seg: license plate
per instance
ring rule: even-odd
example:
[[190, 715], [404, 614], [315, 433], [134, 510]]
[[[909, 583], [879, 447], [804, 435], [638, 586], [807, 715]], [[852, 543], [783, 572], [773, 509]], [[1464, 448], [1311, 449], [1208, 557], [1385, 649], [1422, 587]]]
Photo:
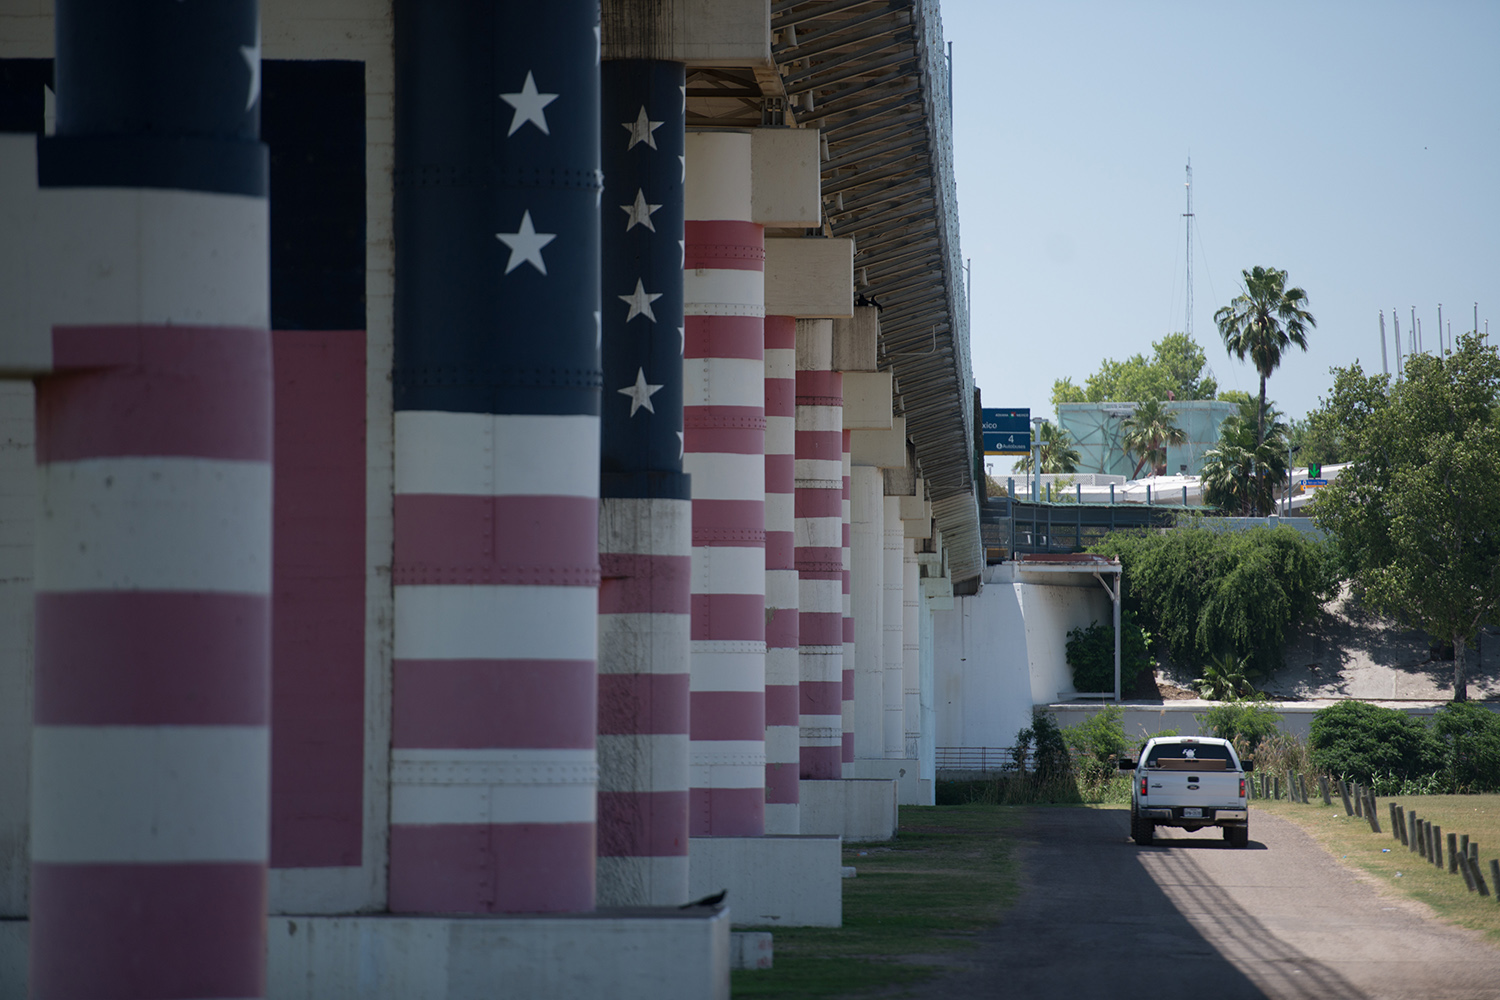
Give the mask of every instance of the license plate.
[[1202, 818], [1202, 812], [1201, 808], [1183, 808], [1183, 818]]

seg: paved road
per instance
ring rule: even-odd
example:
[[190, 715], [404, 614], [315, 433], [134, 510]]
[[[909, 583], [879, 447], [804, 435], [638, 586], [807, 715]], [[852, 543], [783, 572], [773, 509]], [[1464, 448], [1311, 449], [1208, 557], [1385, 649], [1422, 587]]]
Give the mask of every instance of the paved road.
[[1128, 814], [1122, 810], [1037, 809], [1018, 833], [1023, 895], [998, 928], [984, 936], [980, 950], [917, 994], [927, 1000], [966, 1000], [979, 997], [1172, 1000], [1176, 998], [1334, 1000], [1360, 998], [1500, 998], [1500, 954], [1474, 934], [1428, 919], [1416, 905], [1381, 896], [1374, 887], [1334, 860], [1292, 823], [1253, 812], [1249, 850], [1230, 850], [1216, 831], [1160, 830], [1160, 846], [1140, 848], [1128, 839]]

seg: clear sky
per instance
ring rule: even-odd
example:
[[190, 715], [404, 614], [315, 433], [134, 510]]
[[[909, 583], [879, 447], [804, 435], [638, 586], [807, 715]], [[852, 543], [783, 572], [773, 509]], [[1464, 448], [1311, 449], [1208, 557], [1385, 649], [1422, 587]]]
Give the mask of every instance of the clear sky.
[[1052, 381], [1068, 375], [1079, 385], [1106, 358], [1149, 352], [1152, 341], [1185, 327], [1184, 166], [1192, 156], [1194, 229], [1193, 331], [1222, 387], [1258, 391], [1253, 367], [1228, 358], [1212, 315], [1241, 290], [1241, 271], [1257, 264], [1286, 270], [1318, 322], [1305, 354], [1293, 347], [1268, 384], [1268, 395], [1289, 417], [1302, 417], [1331, 387], [1330, 367], [1360, 361], [1367, 371], [1380, 371], [1379, 313], [1399, 311], [1404, 339], [1415, 305], [1427, 347], [1434, 346], [1439, 302], [1455, 333], [1490, 318], [1500, 341], [1500, 1], [1472, 0], [1226, 3], [941, 0], [945, 37], [953, 42], [955, 149], [963, 253], [972, 260], [972, 349], [974, 373], [986, 406], [1022, 407], [1049, 418]]

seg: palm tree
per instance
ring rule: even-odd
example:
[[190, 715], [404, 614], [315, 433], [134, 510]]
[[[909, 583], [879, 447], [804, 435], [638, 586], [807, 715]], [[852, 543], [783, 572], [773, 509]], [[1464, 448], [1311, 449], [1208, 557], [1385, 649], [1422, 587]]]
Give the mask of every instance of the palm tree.
[[[1257, 266], [1249, 271], [1242, 271], [1246, 290], [1215, 313], [1214, 317], [1227, 350], [1243, 361], [1248, 355], [1260, 376], [1259, 398], [1262, 416], [1266, 408], [1266, 380], [1280, 364], [1282, 352], [1292, 343], [1307, 351], [1306, 331], [1317, 326], [1314, 317], [1304, 309], [1308, 297], [1301, 288], [1285, 288], [1287, 272]], [[1256, 447], [1265, 441], [1265, 428], [1263, 418], [1257, 429]]]
[[[1202, 476], [1206, 503], [1214, 506], [1252, 516], [1259, 516], [1273, 509], [1275, 488], [1284, 481], [1287, 459], [1286, 440], [1287, 426], [1273, 408], [1261, 409], [1254, 399], [1240, 404], [1240, 412], [1227, 418], [1221, 426], [1218, 446], [1206, 452]], [[1265, 427], [1266, 438], [1257, 446], [1255, 438]]]
[[1179, 446], [1187, 442], [1187, 434], [1175, 424], [1177, 411], [1165, 409], [1161, 402], [1149, 401], [1138, 404], [1135, 410], [1121, 425], [1124, 431], [1123, 446], [1127, 456], [1139, 456], [1131, 478], [1136, 478], [1144, 465], [1149, 465], [1153, 473], [1167, 462], [1167, 445]]
[[[1041, 470], [1043, 474], [1066, 474], [1075, 472], [1082, 456], [1075, 447], [1068, 432], [1048, 421], [1044, 421], [1039, 428], [1041, 459]], [[1033, 454], [1029, 453], [1013, 464], [1013, 471], [1031, 471]]]

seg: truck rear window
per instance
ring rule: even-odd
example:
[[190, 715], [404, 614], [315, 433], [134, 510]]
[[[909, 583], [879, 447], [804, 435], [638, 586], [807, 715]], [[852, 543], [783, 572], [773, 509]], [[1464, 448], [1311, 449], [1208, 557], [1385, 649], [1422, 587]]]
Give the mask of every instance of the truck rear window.
[[1147, 767], [1176, 770], [1184, 768], [1206, 770], [1231, 770], [1234, 765], [1228, 748], [1217, 744], [1196, 744], [1164, 744], [1153, 747], [1146, 760]]

